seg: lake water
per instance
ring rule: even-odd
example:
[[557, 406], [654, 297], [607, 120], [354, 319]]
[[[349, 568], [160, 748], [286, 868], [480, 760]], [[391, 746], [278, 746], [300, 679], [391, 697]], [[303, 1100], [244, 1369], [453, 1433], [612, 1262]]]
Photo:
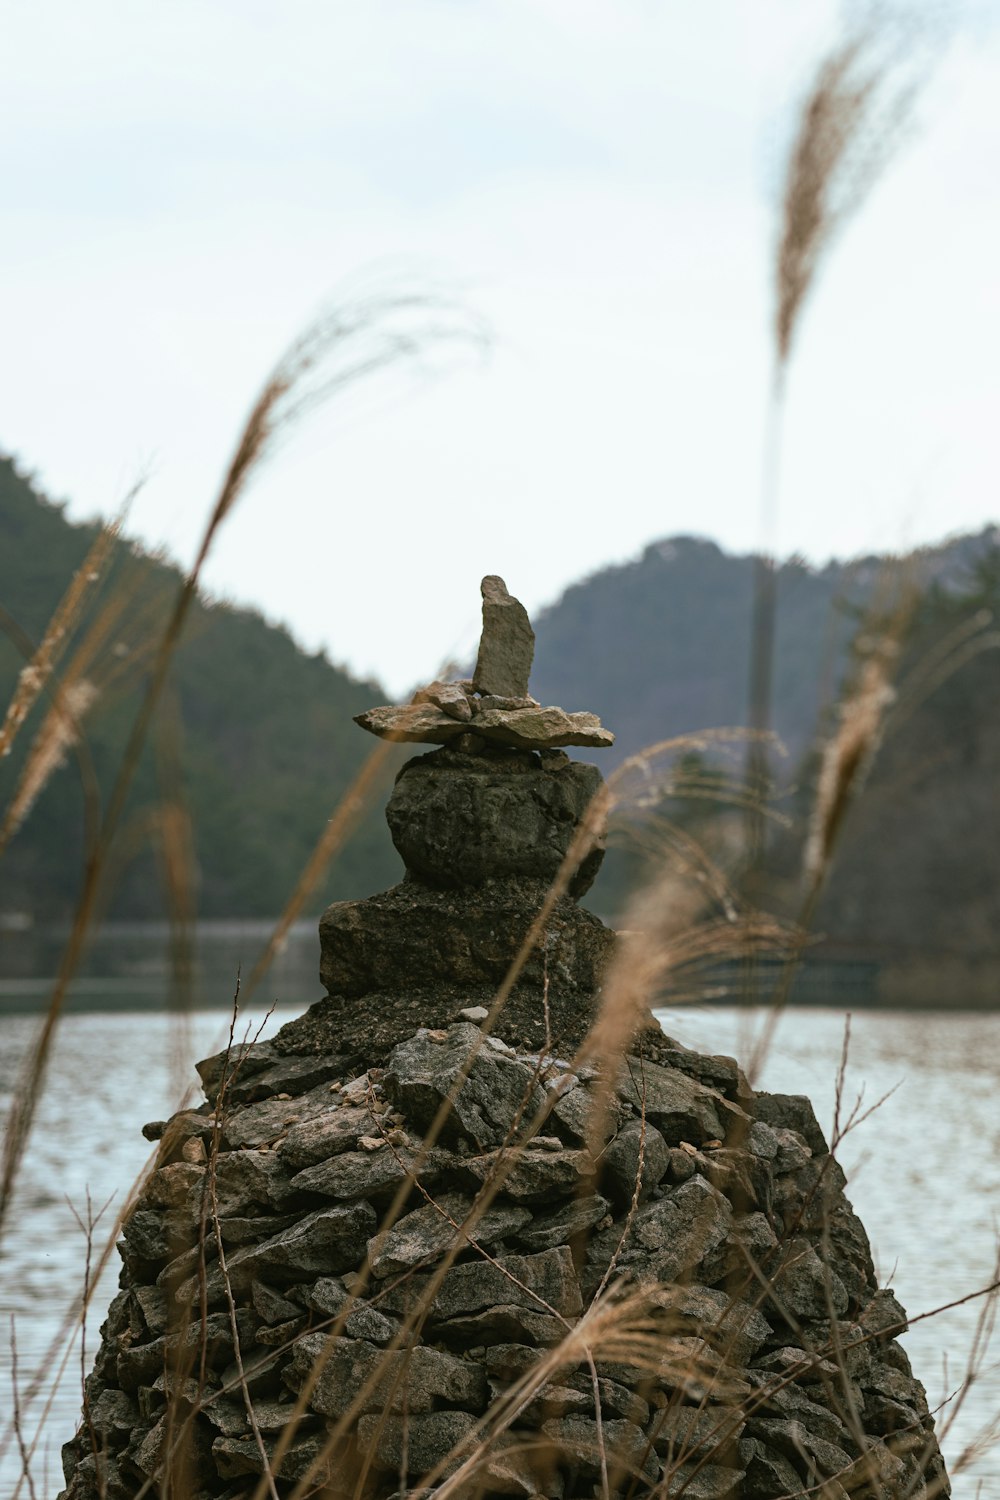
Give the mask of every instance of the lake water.
[[[224, 1045], [228, 1016], [224, 1002], [217, 1009], [194, 1013], [183, 1026], [161, 1011], [69, 1014], [61, 1025], [9, 1228], [0, 1250], [0, 1440], [7, 1436], [12, 1400], [9, 1320], [15, 1318], [25, 1432], [38, 1442], [32, 1464], [39, 1500], [61, 1489], [60, 1446], [73, 1432], [80, 1403], [80, 1350], [74, 1344], [54, 1396], [51, 1372], [36, 1396], [29, 1389], [84, 1283], [85, 1240], [75, 1215], [85, 1218], [88, 1189], [95, 1211], [111, 1197], [119, 1205], [151, 1149], [140, 1135], [141, 1124], [176, 1109], [182, 1087], [193, 1079], [192, 1062]], [[881, 1279], [892, 1283], [911, 1318], [973, 1292], [993, 1279], [1000, 1193], [1000, 1014], [867, 1012], [855, 1016], [845, 1085], [849, 1105], [862, 1091], [867, 1105], [895, 1087], [895, 1093], [844, 1142], [839, 1155], [851, 1179], [850, 1195], [869, 1232]], [[760, 1079], [761, 1087], [810, 1094], [825, 1128], [831, 1121], [844, 1021], [841, 1011], [792, 1008], [783, 1016]], [[961, 1384], [982, 1302], [972, 1301], [914, 1325], [904, 1341], [933, 1406], [946, 1400]], [[722, 1007], [663, 1014], [665, 1029], [691, 1046], [746, 1058], [763, 1016]], [[942, 1443], [950, 1464], [1000, 1412], [1000, 1344], [998, 1339]], [[0, 1016], [0, 1110], [5, 1112], [19, 1064], [38, 1021], [27, 1015]], [[1000, 1445], [955, 1480], [955, 1496], [1000, 1500]], [[88, 1365], [106, 1307], [117, 1286], [118, 1258], [114, 1253], [95, 1295], [87, 1336]], [[20, 1465], [11, 1446], [0, 1460], [0, 1495], [14, 1497]], [[278, 1009], [267, 1025], [266, 1035], [302, 1006]], [[953, 1400], [938, 1417], [939, 1430], [955, 1406]]]

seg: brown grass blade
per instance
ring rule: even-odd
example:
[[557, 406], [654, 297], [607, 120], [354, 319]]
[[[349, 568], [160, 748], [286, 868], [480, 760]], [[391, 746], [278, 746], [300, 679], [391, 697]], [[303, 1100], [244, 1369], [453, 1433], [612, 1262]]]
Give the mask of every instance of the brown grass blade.
[[117, 518], [102, 527], [83, 562], [77, 570], [34, 655], [21, 671], [15, 691], [0, 730], [0, 758], [10, 754], [17, 733], [48, 683], [89, 598], [100, 582], [109, 562], [128, 508], [138, 489], [137, 485], [130, 494]]
[[10, 1206], [12, 1192], [32, 1122], [53, 1037], [94, 916], [113, 843], [123, 816], [136, 768], [186, 620], [199, 588], [201, 573], [220, 526], [232, 510], [257, 466], [271, 453], [279, 436], [294, 422], [328, 398], [405, 359], [411, 361], [447, 344], [467, 348], [484, 345], [484, 331], [464, 310], [442, 300], [378, 288], [351, 307], [340, 308], [318, 320], [291, 347], [266, 382], [251, 411], [213, 507], [193, 567], [183, 581], [154, 658], [146, 691], [134, 720], [108, 802], [99, 837], [88, 863], [83, 887], [46, 1016], [24, 1068], [7, 1121], [0, 1188], [0, 1231]]

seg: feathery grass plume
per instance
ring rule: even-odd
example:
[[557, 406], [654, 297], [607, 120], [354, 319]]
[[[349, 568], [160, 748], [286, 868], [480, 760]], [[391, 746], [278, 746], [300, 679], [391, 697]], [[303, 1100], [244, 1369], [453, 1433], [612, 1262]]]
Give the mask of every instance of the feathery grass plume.
[[71, 979], [76, 972], [97, 906], [114, 840], [123, 816], [139, 759], [206, 561], [217, 534], [253, 475], [294, 423], [328, 399], [348, 391], [367, 378], [406, 362], [428, 373], [427, 356], [447, 348], [484, 350], [486, 331], [463, 307], [442, 297], [421, 295], [384, 283], [319, 318], [287, 351], [266, 382], [251, 410], [213, 506], [194, 563], [182, 583], [154, 656], [146, 690], [132, 725], [108, 801], [96, 846], [89, 859], [84, 883], [43, 1025], [26, 1061], [7, 1120], [0, 1185], [0, 1226], [2, 1230], [33, 1118], [49, 1052]]
[[883, 736], [887, 712], [895, 698], [894, 677], [898, 669], [903, 640], [917, 602], [916, 571], [918, 556], [889, 561], [856, 635], [852, 648], [859, 663], [853, 682], [836, 708], [836, 728], [823, 746], [814, 803], [807, 834], [803, 865], [804, 893], [796, 921], [798, 939], [792, 947], [761, 1032], [750, 1053], [745, 1071], [753, 1084], [769, 1050], [801, 961], [820, 897], [848, 811], [864, 787]]
[[128, 508], [138, 489], [137, 485], [127, 498], [117, 518], [103, 526], [73, 578], [54, 614], [34, 655], [22, 670], [0, 731], [0, 758], [9, 755], [18, 732], [48, 682], [82, 614], [88, 599], [98, 586], [106, 569]]
[[34, 744], [0, 828], [0, 854], [23, 824], [51, 775], [65, 763], [70, 749], [80, 738], [82, 721], [99, 697], [98, 687], [86, 677], [81, 677], [63, 688], [50, 708]]
[[865, 784], [884, 732], [887, 711], [896, 698], [894, 679], [898, 672], [904, 640], [918, 602], [919, 553], [889, 561], [881, 571], [873, 597], [862, 618], [851, 647], [857, 665], [854, 676], [835, 711], [835, 727], [823, 747], [804, 859], [806, 895], [800, 923], [805, 927], [811, 919], [816, 895], [827, 874], [847, 810]]
[[847, 221], [861, 209], [868, 194], [895, 153], [910, 123], [923, 80], [914, 65], [914, 54], [901, 37], [863, 24], [835, 47], [821, 62], [799, 116], [786, 167], [775, 268], [775, 350], [779, 371], [787, 365], [804, 306], [821, 264]]
[[[761, 549], [756, 559], [750, 637], [748, 723], [757, 732], [771, 727], [777, 579], [774, 553], [788, 368], [803, 311], [821, 265], [846, 222], [861, 209], [869, 192], [898, 148], [912, 117], [928, 68], [929, 51], [916, 55], [917, 26], [891, 27], [871, 15], [852, 29], [822, 60], [800, 110], [785, 169], [774, 268], [773, 375], [767, 410], [761, 489]], [[768, 757], [763, 742], [750, 742], [747, 758], [747, 778], [765, 792], [769, 779]], [[746, 821], [747, 863], [753, 869], [762, 853], [764, 828], [759, 812], [750, 809]]]
[[881, 739], [885, 714], [895, 695], [889, 676], [887, 654], [880, 652], [864, 663], [854, 691], [838, 708], [839, 726], [825, 746], [817, 786], [816, 799], [805, 852], [804, 869], [809, 888], [822, 880], [832, 858], [833, 850], [849, 805], [861, 790], [871, 766]]
[[669, 987], [674, 1000], [673, 985], [690, 982], [691, 972], [704, 969], [751, 949], [754, 953], [788, 953], [796, 939], [791, 929], [766, 915], [751, 912], [706, 919], [706, 891], [669, 866], [635, 899], [626, 920], [627, 925], [603, 984], [599, 1010], [582, 1050], [585, 1058], [623, 1057], [646, 1020], [648, 1010], [664, 999]]
[[73, 747], [77, 752], [84, 787], [85, 843], [89, 846], [96, 834], [96, 814], [99, 792], [96, 776], [81, 730], [83, 716], [97, 698], [104, 699], [109, 677], [99, 656], [109, 631], [121, 613], [125, 598], [119, 593], [106, 603], [88, 629], [63, 675], [50, 674], [42, 689], [50, 701], [48, 710], [36, 734], [22, 769], [10, 803], [0, 820], [0, 856], [23, 824], [50, 777], [65, 762], [65, 754], [53, 749], [62, 741], [63, 752]]

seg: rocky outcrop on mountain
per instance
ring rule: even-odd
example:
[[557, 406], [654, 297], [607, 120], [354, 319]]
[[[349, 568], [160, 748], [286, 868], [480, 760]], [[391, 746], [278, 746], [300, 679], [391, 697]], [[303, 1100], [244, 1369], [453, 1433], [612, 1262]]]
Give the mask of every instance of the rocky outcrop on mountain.
[[[404, 767], [389, 807], [389, 825], [409, 873], [393, 892], [329, 908], [321, 925], [326, 998], [265, 1042], [237, 1046], [198, 1065], [206, 1102], [146, 1128], [160, 1143], [155, 1167], [122, 1227], [122, 1286], [108, 1313], [78, 1435], [65, 1449], [66, 1500], [132, 1500], [143, 1494], [210, 1500], [426, 1496], [726, 1500], [818, 1495], [827, 1500], [926, 1500], [949, 1492], [925, 1398], [897, 1341], [906, 1315], [876, 1280], [865, 1232], [844, 1194], [844, 1177], [805, 1098], [754, 1093], [734, 1060], [687, 1051], [648, 1020], [622, 1058], [587, 1045], [614, 936], [575, 904], [600, 862], [601, 778], [594, 768], [478, 738], [443, 748]], [[515, 611], [507, 663], [527, 647]], [[566, 893], [547, 903], [551, 882], [563, 879]]]

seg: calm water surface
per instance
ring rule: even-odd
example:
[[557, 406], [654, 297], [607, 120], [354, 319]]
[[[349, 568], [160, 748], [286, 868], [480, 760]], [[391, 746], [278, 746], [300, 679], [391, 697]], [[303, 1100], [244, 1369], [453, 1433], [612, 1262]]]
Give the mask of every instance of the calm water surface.
[[[15, 1212], [0, 1251], [0, 1438], [5, 1439], [12, 1409], [10, 1321], [15, 1318], [25, 1431], [37, 1443], [32, 1465], [39, 1498], [55, 1496], [62, 1484], [58, 1450], [74, 1429], [80, 1401], [80, 1347], [75, 1342], [54, 1396], [51, 1373], [36, 1396], [29, 1387], [83, 1288], [87, 1244], [76, 1217], [86, 1219], [88, 1190], [95, 1213], [110, 1197], [118, 1205], [151, 1149], [139, 1132], [143, 1122], [170, 1114], [193, 1075], [191, 1063], [224, 1045], [228, 1016], [221, 1011], [196, 1013], [179, 1041], [177, 1022], [160, 1012], [68, 1015], [60, 1029], [38, 1118], [20, 1181]], [[854, 1018], [846, 1081], [848, 1106], [863, 1092], [865, 1106], [895, 1088], [891, 1097], [844, 1142], [839, 1155], [851, 1179], [849, 1193], [870, 1234], [880, 1279], [891, 1282], [912, 1317], [974, 1292], [993, 1278], [1000, 1190], [1000, 1015], [867, 1013]], [[760, 1086], [811, 1095], [823, 1127], [830, 1126], [844, 1024], [842, 1013], [811, 1009], [786, 1012], [763, 1070]], [[974, 1340], [979, 1300], [915, 1324], [904, 1341], [934, 1406], [959, 1386]], [[726, 1008], [663, 1014], [664, 1028], [690, 1046], [747, 1057], [761, 1017]], [[1000, 1341], [986, 1357], [980, 1377], [944, 1439], [950, 1464], [1000, 1410]], [[38, 1021], [26, 1016], [0, 1017], [0, 1107], [6, 1109], [18, 1065]], [[955, 1480], [955, 1496], [1000, 1500], [999, 1448]], [[89, 1365], [106, 1305], [117, 1288], [117, 1253], [98, 1284], [86, 1340]], [[0, 1496], [14, 1496], [20, 1465], [11, 1449], [0, 1460]], [[266, 1035], [301, 1007], [290, 1007], [272, 1016]]]

